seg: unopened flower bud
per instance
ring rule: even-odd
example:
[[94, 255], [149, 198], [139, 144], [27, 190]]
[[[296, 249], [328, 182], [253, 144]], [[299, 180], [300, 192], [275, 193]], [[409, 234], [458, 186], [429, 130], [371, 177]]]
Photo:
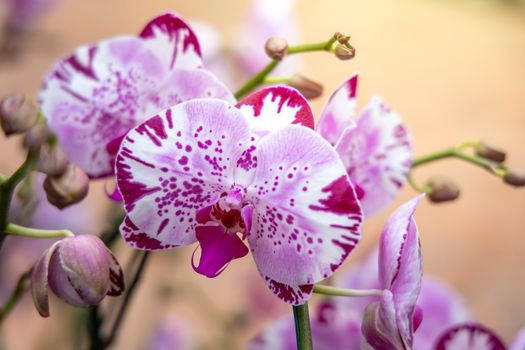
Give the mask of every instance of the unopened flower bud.
[[82, 236], [69, 237], [55, 243], [42, 255], [34, 267], [31, 279], [32, 283], [32, 293], [34, 304], [41, 316], [49, 317], [48, 289], [50, 288], [56, 296], [66, 303], [79, 307], [88, 307], [99, 304], [106, 295], [115, 296], [120, 295], [125, 288], [122, 269], [115, 257], [111, 252], [97, 236], [89, 235], [80, 235]]
[[517, 173], [511, 171], [506, 174], [503, 178], [504, 182], [510, 185], [517, 187], [521, 187], [525, 186], [525, 175]]
[[344, 45], [347, 45], [349, 42], [351, 38], [351, 36], [350, 35], [346, 33], [336, 32], [334, 35], [334, 36], [338, 42]]
[[294, 74], [288, 82], [288, 85], [298, 90], [305, 98], [309, 99], [313, 99], [318, 97], [322, 95], [323, 89], [322, 85], [304, 76], [299, 74]]
[[38, 151], [39, 152], [39, 156], [37, 164], [37, 171], [44, 173], [49, 176], [54, 177], [58, 177], [63, 174], [66, 170], [68, 166], [69, 162], [68, 157], [64, 151], [60, 147], [56, 146], [52, 146], [44, 143]]
[[441, 177], [434, 177], [429, 180], [426, 185], [430, 188], [430, 193], [428, 193], [428, 197], [431, 202], [437, 203], [455, 200], [459, 197], [460, 191], [457, 185], [449, 179]]
[[24, 134], [23, 141], [23, 146], [29, 150], [34, 151], [38, 149], [46, 142], [50, 139], [52, 135], [49, 129], [46, 124], [42, 123], [37, 123]]
[[355, 50], [351, 45], [347, 44], [342, 44], [338, 43], [336, 47], [334, 52], [337, 58], [341, 60], [349, 60], [355, 57]]
[[12, 134], [25, 132], [31, 128], [36, 123], [38, 116], [38, 112], [35, 106], [22, 95], [12, 95], [3, 99], [0, 103], [0, 124], [6, 136], [8, 136]]
[[478, 156], [498, 163], [502, 163], [504, 162], [506, 157], [506, 153], [500, 149], [490, 144], [483, 141], [481, 141], [477, 147], [475, 152]]
[[265, 50], [268, 56], [273, 59], [281, 61], [287, 53], [288, 51], [288, 44], [286, 40], [282, 38], [277, 37], [273, 37], [269, 39], [268, 39], [265, 45]]
[[68, 206], [79, 202], [86, 197], [89, 187], [89, 178], [80, 168], [70, 163], [64, 173], [58, 177], [47, 176], [43, 185], [45, 191], [49, 202], [60, 209], [62, 209]]

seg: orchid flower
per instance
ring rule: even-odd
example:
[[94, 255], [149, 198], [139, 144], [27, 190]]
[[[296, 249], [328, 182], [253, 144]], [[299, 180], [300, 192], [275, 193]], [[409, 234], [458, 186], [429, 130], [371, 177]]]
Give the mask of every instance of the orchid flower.
[[47, 12], [58, 4], [61, 0], [7, 0], [9, 16], [7, 18], [8, 26], [16, 30], [28, 30], [32, 28], [41, 15]]
[[231, 92], [209, 72], [202, 69], [201, 50], [198, 40], [188, 25], [174, 14], [168, 13], [159, 16], [150, 21], [138, 36], [118, 36], [87, 46], [79, 47], [74, 53], [57, 63], [47, 75], [40, 96], [40, 104], [51, 128], [57, 135], [63, 148], [74, 163], [79, 165], [92, 179], [113, 174], [114, 155], [124, 135], [147, 117], [163, 109], [180, 102], [199, 97], [214, 97], [234, 101]]
[[505, 350], [506, 348], [500, 338], [491, 330], [477, 323], [463, 323], [454, 326], [445, 331], [438, 340], [435, 346], [435, 350]]
[[381, 234], [379, 249], [379, 276], [380, 284], [383, 294], [379, 301], [368, 305], [364, 314], [362, 326], [362, 332], [365, 340], [373, 349], [411, 349], [413, 342], [413, 333], [421, 321], [421, 311], [416, 311], [416, 303], [421, 288], [422, 268], [418, 229], [413, 218], [416, 207], [423, 195], [419, 195], [396, 210], [386, 223]]
[[175, 314], [168, 314], [157, 324], [153, 331], [148, 343], [147, 349], [154, 350], [187, 350], [196, 348], [194, 340], [194, 336], [192, 331], [188, 324], [187, 320], [182, 318]]
[[201, 250], [200, 259], [196, 264], [194, 254], [192, 264], [195, 271], [209, 277], [217, 277], [231, 261], [247, 255], [250, 249], [260, 274], [274, 294], [290, 304], [302, 304], [310, 297], [314, 284], [332, 275], [359, 241], [362, 215], [353, 187], [335, 150], [313, 130], [313, 116], [307, 102], [295, 89], [276, 87], [251, 96], [236, 107], [218, 99], [199, 99], [188, 101], [165, 110], [132, 129], [123, 140], [116, 161], [117, 185], [123, 196], [127, 216], [120, 229], [126, 242], [136, 248], [150, 250], [166, 249], [198, 242]]
[[357, 190], [365, 215], [372, 215], [391, 203], [408, 177], [412, 159], [412, 147], [410, 137], [398, 114], [385, 105], [379, 97], [373, 97], [361, 113], [360, 117], [356, 119], [356, 97], [358, 76], [354, 75], [340, 86], [330, 97], [321, 114], [317, 128], [318, 132], [335, 147], [346, 167], [349, 175]]

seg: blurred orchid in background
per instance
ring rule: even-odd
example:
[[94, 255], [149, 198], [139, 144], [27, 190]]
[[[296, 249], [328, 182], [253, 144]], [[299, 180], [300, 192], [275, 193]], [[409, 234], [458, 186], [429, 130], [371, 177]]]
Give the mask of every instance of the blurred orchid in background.
[[150, 350], [189, 350], [195, 348], [195, 339], [187, 320], [174, 314], [168, 314], [156, 324], [153, 330], [146, 348]]
[[413, 156], [411, 138], [399, 116], [382, 102], [376, 95], [363, 110], [358, 119], [355, 111], [358, 76], [354, 75], [333, 92], [321, 113], [317, 127], [318, 132], [335, 147], [346, 167], [349, 175], [356, 187], [365, 215], [369, 216], [384, 208], [394, 200], [400, 189], [407, 180]]
[[[218, 100], [192, 100], [163, 111], [132, 130], [124, 139], [117, 157], [117, 173], [118, 187], [123, 196], [127, 217], [121, 229], [124, 239], [135, 248], [151, 250], [164, 249], [199, 242], [201, 250], [200, 262], [193, 265], [196, 271], [209, 277], [215, 277], [233, 260], [244, 256], [249, 252], [242, 240], [247, 239], [258, 269], [272, 291], [284, 301], [296, 305], [308, 300], [314, 284], [330, 276], [350, 253], [360, 238], [361, 210], [340, 159], [331, 146], [307, 126], [313, 126], [313, 117], [306, 101], [294, 89], [279, 87], [273, 95], [255, 95], [256, 102], [248, 98], [253, 104], [240, 106], [241, 110]], [[250, 110], [264, 124], [251, 121], [244, 113]]]
[[208, 71], [202, 69], [201, 48], [196, 36], [186, 23], [174, 14], [168, 13], [152, 19], [138, 36], [120, 36], [105, 40], [93, 45], [80, 47], [71, 55], [61, 61], [47, 74], [40, 96], [40, 105], [51, 129], [57, 135], [62, 146], [73, 162], [81, 167], [91, 178], [112, 175], [114, 156], [123, 136], [133, 127], [160, 110], [189, 99], [201, 97], [215, 97], [234, 102], [231, 92]]

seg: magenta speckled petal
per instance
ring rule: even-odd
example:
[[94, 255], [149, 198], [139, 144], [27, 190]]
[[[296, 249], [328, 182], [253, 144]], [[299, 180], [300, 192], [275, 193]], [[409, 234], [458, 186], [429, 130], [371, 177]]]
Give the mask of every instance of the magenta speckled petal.
[[210, 278], [217, 277], [226, 267], [232, 260], [240, 258], [248, 254], [248, 248], [236, 234], [232, 233], [226, 233], [222, 226], [196, 226], [196, 236], [200, 244], [201, 256], [198, 265], [191, 261], [195, 271]]
[[384, 208], [394, 200], [400, 189], [407, 179], [412, 161], [413, 152], [410, 137], [399, 116], [382, 103], [378, 97], [374, 97], [362, 113], [355, 126], [345, 132], [336, 145], [337, 150], [346, 166], [349, 175], [353, 182], [363, 190], [361, 201], [366, 215], [371, 215]]
[[444, 332], [435, 345], [435, 350], [505, 350], [506, 348], [504, 344], [494, 332], [487, 328], [477, 323], [463, 323], [465, 324], [456, 325]]
[[147, 250], [161, 250], [173, 248], [177, 247], [177, 245], [173, 245], [166, 242], [162, 242], [156, 238], [146, 234], [135, 225], [127, 215], [124, 220], [119, 229], [122, 236], [125, 242], [132, 247], [136, 249]]
[[248, 123], [242, 114], [235, 108], [220, 100], [193, 100], [175, 106], [160, 113], [130, 131], [124, 140], [117, 156], [116, 169], [118, 186], [124, 198], [125, 208], [131, 221], [148, 236], [155, 240], [173, 245], [184, 245], [195, 241], [196, 214], [198, 210], [213, 203], [222, 192], [233, 185], [233, 171], [246, 145], [250, 142]]
[[291, 124], [298, 124], [314, 129], [314, 118], [310, 107], [306, 99], [296, 90], [292, 88], [284, 86], [275, 86], [259, 90], [251, 94], [238, 103], [237, 106], [250, 120], [252, 131], [259, 136], [263, 136], [271, 132]]
[[202, 67], [202, 58], [200, 46], [197, 38], [190, 27], [183, 20], [173, 13], [166, 13], [151, 20], [145, 27], [140, 34], [141, 37], [162, 62], [166, 69], [170, 70], [174, 68], [197, 68]]
[[356, 99], [358, 75], [354, 75], [333, 92], [323, 110], [321, 113], [317, 128], [318, 132], [328, 141], [333, 145], [335, 145], [345, 129], [353, 123], [356, 117]]
[[281, 283], [295, 286], [316, 283], [330, 276], [353, 249], [359, 240], [362, 215], [353, 187], [349, 181], [342, 163], [332, 147], [314, 131], [305, 127], [292, 125], [281, 129], [261, 139], [257, 145], [257, 166], [255, 178], [248, 191], [247, 198], [254, 206], [254, 219], [248, 240], [256, 263], [261, 274]]
[[59, 62], [46, 77], [40, 96], [40, 104], [51, 128], [58, 136], [62, 146], [68, 154], [72, 162], [76, 163], [92, 177], [104, 176], [112, 173], [113, 166], [111, 156], [106, 149], [107, 144], [115, 138], [125, 133], [138, 122], [139, 115], [145, 113], [150, 105], [148, 95], [162, 78], [166, 72], [156, 57], [145, 45], [142, 40], [132, 37], [117, 37], [99, 43], [93, 46], [84, 46], [77, 49], [74, 54]]
[[301, 305], [309, 300], [313, 292], [313, 285], [308, 284], [296, 286], [289, 285], [278, 282], [266, 276], [262, 276], [270, 290], [279, 298], [285, 302], [292, 305]]
[[107, 295], [112, 296], [118, 296], [122, 294], [125, 290], [125, 286], [124, 273], [118, 261], [112, 251], [106, 247], [106, 251], [108, 256], [109, 270], [110, 287], [108, 291], [107, 290]]

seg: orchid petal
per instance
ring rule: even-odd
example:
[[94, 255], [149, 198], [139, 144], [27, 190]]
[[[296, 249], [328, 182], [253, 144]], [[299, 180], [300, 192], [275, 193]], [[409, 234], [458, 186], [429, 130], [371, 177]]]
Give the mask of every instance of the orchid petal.
[[374, 97], [362, 113], [355, 126], [350, 126], [343, 134], [337, 143], [336, 148], [347, 169], [349, 175], [352, 181], [362, 189], [363, 195], [360, 200], [363, 206], [366, 215], [371, 215], [391, 203], [408, 177], [413, 155], [410, 137], [399, 116], [383, 104], [379, 97]]
[[183, 20], [173, 13], [166, 13], [151, 20], [145, 27], [140, 34], [140, 36], [163, 63], [164, 67], [168, 70], [175, 68], [198, 68], [202, 67], [202, 58], [200, 46], [197, 37], [189, 26]]
[[146, 113], [151, 106], [148, 95], [163, 77], [165, 72], [157, 58], [139, 38], [121, 36], [104, 41], [92, 46], [84, 46], [77, 49], [72, 55], [61, 61], [49, 72], [40, 95], [40, 102], [43, 113], [48, 119], [49, 126], [59, 138], [61, 145], [68, 154], [72, 162], [78, 165], [92, 177], [106, 176], [112, 173], [112, 157], [106, 149], [107, 144], [116, 137], [124, 134], [138, 122], [137, 116]]
[[[249, 139], [248, 123], [237, 109], [220, 100], [199, 100], [195, 99], [175, 106], [160, 113], [131, 130], [124, 140], [117, 156], [116, 169], [118, 186], [124, 198], [125, 208], [130, 219], [137, 228], [147, 236], [168, 245], [185, 245], [195, 241], [195, 220], [198, 210], [209, 205], [226, 189], [233, 185], [233, 173], [236, 163]], [[156, 249], [155, 245], [146, 245], [144, 249]]]
[[513, 341], [509, 349], [510, 350], [521, 350], [525, 349], [525, 328], [522, 328], [518, 333], [518, 334]]
[[278, 297], [285, 302], [292, 305], [301, 305], [309, 300], [313, 292], [313, 285], [309, 284], [294, 286], [278, 282], [266, 276], [262, 276], [271, 291]]
[[367, 343], [375, 349], [385, 349], [400, 350], [405, 349], [404, 343], [399, 333], [396, 322], [396, 312], [394, 302], [394, 297], [390, 291], [385, 290], [380, 302], [376, 302], [369, 305], [365, 311], [362, 324], [362, 333]]
[[118, 261], [112, 251], [106, 247], [106, 251], [108, 256], [109, 270], [110, 287], [106, 294], [110, 296], [118, 296], [122, 294], [125, 289], [125, 285], [124, 274], [122, 269]]
[[297, 348], [294, 321], [291, 315], [286, 315], [273, 322], [266, 327], [251, 341], [248, 347], [249, 350], [294, 350]]
[[274, 86], [259, 90], [251, 94], [238, 103], [237, 106], [250, 120], [252, 132], [261, 137], [271, 132], [291, 124], [298, 124], [314, 129], [314, 118], [310, 107], [306, 99], [296, 90], [292, 88], [284, 86]]
[[317, 128], [318, 132], [329, 142], [333, 145], [335, 145], [345, 129], [353, 123], [356, 116], [356, 99], [358, 75], [354, 75], [346, 81], [338, 88], [333, 92], [323, 110], [321, 113]]
[[417, 304], [423, 311], [423, 320], [418, 330], [414, 334], [414, 348], [420, 350], [433, 350], [438, 337], [442, 334], [442, 332], [456, 324], [464, 322], [472, 318], [466, 307], [463, 300], [453, 290], [438, 279], [425, 276], [422, 281], [421, 289]]
[[505, 346], [496, 334], [489, 329], [479, 324], [473, 323], [466, 323], [457, 325], [444, 332], [437, 342], [435, 349], [438, 350], [506, 350]]
[[35, 265], [31, 276], [32, 294], [34, 304], [37, 310], [42, 317], [49, 317], [49, 301], [48, 297], [49, 293], [49, 285], [48, 281], [49, 269], [49, 265], [51, 258], [62, 242], [58, 241], [53, 244], [39, 259]]
[[410, 344], [412, 343], [413, 325], [413, 315], [421, 287], [422, 267], [418, 230], [413, 217], [416, 207], [423, 195], [419, 195], [396, 210], [390, 218], [383, 229], [380, 240], [379, 261], [379, 276], [384, 288], [388, 288], [393, 294], [396, 312], [396, 319], [401, 337]]
[[225, 232], [223, 226], [196, 226], [196, 236], [200, 244], [201, 254], [199, 265], [192, 264], [195, 271], [210, 278], [217, 277], [232, 260], [240, 258], [248, 254], [249, 250], [239, 237], [235, 234], [230, 234]]
[[353, 188], [348, 179], [344, 168], [333, 148], [313, 130], [300, 126], [293, 125], [281, 129], [261, 139], [257, 145], [257, 165], [255, 178], [248, 190], [246, 199], [254, 205], [254, 219], [248, 239], [256, 264], [261, 274], [281, 283], [295, 286], [316, 283], [330, 276], [349, 254], [360, 239], [361, 210]]
[[133, 248], [143, 250], [161, 250], [173, 248], [177, 247], [177, 245], [172, 245], [166, 242], [161, 241], [145, 233], [136, 226], [128, 216], [126, 216], [119, 228], [119, 230], [125, 242]]

